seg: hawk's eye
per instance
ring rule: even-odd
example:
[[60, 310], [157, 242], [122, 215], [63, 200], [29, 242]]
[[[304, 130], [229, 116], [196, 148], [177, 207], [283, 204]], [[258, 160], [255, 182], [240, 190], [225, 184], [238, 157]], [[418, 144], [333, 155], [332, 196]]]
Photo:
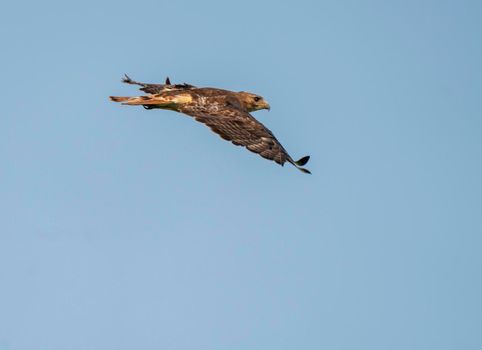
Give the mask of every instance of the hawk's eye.
[[256, 96], [255, 98], [254, 96], [254, 101], [257, 102], [261, 100], [261, 97]]

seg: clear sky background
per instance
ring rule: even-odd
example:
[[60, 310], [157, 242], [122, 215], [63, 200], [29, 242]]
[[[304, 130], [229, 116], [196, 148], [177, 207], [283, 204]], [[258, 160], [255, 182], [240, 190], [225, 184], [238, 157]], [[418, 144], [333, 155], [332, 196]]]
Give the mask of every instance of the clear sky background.
[[[8, 1], [0, 12], [1, 65], [0, 172], [0, 350], [77, 350], [340, 349], [394, 350], [419, 349], [482, 349], [482, 6], [480, 1], [203, 1], [75, 1]], [[271, 129], [295, 159], [309, 153], [311, 177], [286, 164], [284, 168], [220, 139], [204, 126], [173, 112], [124, 107], [107, 101], [109, 95], [136, 95], [136, 88], [119, 83], [124, 72], [141, 81], [161, 82], [168, 74], [174, 82], [251, 91], [265, 97], [273, 108], [254, 115]]]

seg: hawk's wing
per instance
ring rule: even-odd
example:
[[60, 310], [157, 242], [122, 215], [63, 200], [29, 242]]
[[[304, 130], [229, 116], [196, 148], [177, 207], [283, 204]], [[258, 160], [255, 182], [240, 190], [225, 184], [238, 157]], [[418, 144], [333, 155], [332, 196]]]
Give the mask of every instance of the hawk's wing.
[[179, 90], [186, 90], [195, 88], [195, 86], [186, 83], [180, 84], [171, 84], [168, 76], [165, 83], [166, 84], [154, 84], [138, 82], [133, 80], [126, 74], [122, 81], [123, 82], [129, 84], [141, 86], [140, 90], [145, 92], [149, 94], [159, 94], [166, 91]]
[[304, 165], [308, 161], [309, 157], [305, 157], [295, 162], [289, 155], [270, 130], [258, 121], [247, 112], [234, 106], [228, 105], [221, 108], [213, 108], [208, 111], [188, 113], [196, 119], [196, 120], [205, 124], [213, 131], [219, 135], [224, 139], [232, 142], [233, 144], [246, 147], [249, 150], [262, 156], [267, 159], [272, 160], [281, 165], [288, 161], [304, 172], [310, 172], [306, 169], [298, 167]]

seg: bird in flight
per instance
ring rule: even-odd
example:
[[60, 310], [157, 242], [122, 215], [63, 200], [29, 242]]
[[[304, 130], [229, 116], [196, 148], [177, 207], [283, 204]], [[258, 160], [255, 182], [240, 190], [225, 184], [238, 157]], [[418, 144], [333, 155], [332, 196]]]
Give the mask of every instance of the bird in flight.
[[225, 140], [231, 141], [234, 145], [243, 146], [249, 150], [267, 159], [272, 160], [283, 166], [286, 160], [302, 172], [312, 174], [309, 170], [303, 167], [308, 161], [310, 157], [306, 156], [294, 161], [269, 129], [253, 117], [250, 113], [262, 109], [270, 109], [270, 105], [261, 96], [244, 91], [236, 92], [214, 88], [201, 88], [188, 84], [171, 84], [170, 79], [166, 79], [165, 84], [151, 84], [138, 82], [125, 75], [122, 82], [141, 86], [140, 90], [146, 93], [146, 95], [131, 97], [122, 97], [110, 96], [111, 101], [120, 102], [125, 105], [141, 105], [146, 109], [164, 109], [183, 113], [206, 125]]

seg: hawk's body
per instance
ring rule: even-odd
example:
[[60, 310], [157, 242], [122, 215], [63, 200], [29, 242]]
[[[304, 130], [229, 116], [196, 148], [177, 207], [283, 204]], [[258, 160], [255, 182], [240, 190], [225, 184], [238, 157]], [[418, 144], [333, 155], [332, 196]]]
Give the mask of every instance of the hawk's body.
[[249, 150], [282, 165], [287, 161], [291, 163], [303, 172], [309, 173], [308, 170], [300, 167], [307, 163], [309, 157], [304, 157], [297, 161], [293, 160], [268, 128], [267, 128], [248, 113], [261, 109], [270, 109], [269, 105], [262, 97], [246, 92], [235, 92], [214, 88], [200, 88], [187, 84], [171, 84], [168, 78], [165, 84], [148, 84], [136, 82], [126, 76], [123, 82], [143, 86], [139, 89], [147, 93], [147, 95], [136, 97], [109, 97], [114, 101], [129, 105], [142, 105], [147, 109], [153, 109], [157, 108], [173, 110], [193, 117], [198, 121], [205, 124], [224, 139], [230, 141], [236, 145], [244, 146]]

